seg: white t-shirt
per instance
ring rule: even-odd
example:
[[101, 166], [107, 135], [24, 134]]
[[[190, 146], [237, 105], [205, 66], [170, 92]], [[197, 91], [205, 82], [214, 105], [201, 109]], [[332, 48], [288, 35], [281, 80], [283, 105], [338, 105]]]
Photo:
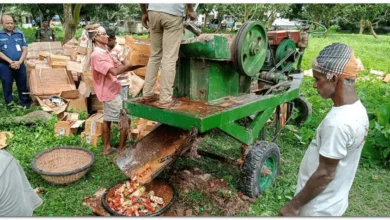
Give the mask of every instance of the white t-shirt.
[[299, 193], [305, 185], [310, 177], [315, 172], [319, 165], [319, 155], [329, 158], [336, 159], [340, 159], [334, 180], [330, 182], [326, 189], [319, 195], [306, 204], [300, 211], [299, 216], [342, 216], [348, 207], [348, 197], [356, 172], [359, 162], [362, 149], [368, 132], [369, 122], [366, 110], [359, 100], [353, 104], [337, 107], [333, 107], [321, 123], [317, 129], [316, 134], [306, 152], [300, 166], [297, 187], [295, 195]]
[[32, 216], [34, 210], [42, 204], [42, 200], [35, 192], [32, 188], [23, 170], [23, 169], [13, 156], [4, 150], [0, 150], [0, 217], [9, 216], [16, 216], [21, 217]]

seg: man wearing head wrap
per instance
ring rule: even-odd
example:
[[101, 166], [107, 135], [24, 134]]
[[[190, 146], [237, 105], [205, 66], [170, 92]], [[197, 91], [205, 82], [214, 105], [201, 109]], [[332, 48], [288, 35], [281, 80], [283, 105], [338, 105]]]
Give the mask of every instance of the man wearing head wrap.
[[[106, 29], [106, 30], [108, 37], [107, 49], [109, 50], [111, 56], [118, 61], [122, 63], [124, 62], [124, 48], [116, 42], [116, 37], [115, 30], [111, 29]], [[118, 81], [121, 83], [122, 87], [122, 91], [121, 95], [123, 100], [127, 100], [128, 94], [128, 89], [130, 88], [131, 84], [130, 76], [130, 72], [126, 72], [117, 76]]]
[[[103, 27], [95, 26], [95, 28], [88, 27], [88, 32], [92, 34], [92, 39], [95, 44], [95, 48], [91, 55], [91, 67], [93, 74], [93, 78], [94, 90], [100, 102], [103, 102], [103, 108], [104, 112], [103, 117], [103, 138], [104, 146], [103, 155], [111, 154], [112, 150], [110, 143], [111, 122], [119, 122], [122, 108], [121, 85], [118, 81], [116, 76], [128, 71], [131, 71], [143, 67], [142, 65], [134, 66], [127, 62], [130, 59], [125, 59], [125, 66], [117, 60], [112, 58], [107, 48], [108, 38], [106, 31]], [[118, 153], [124, 150], [124, 145], [126, 140], [128, 127], [124, 126], [120, 126], [120, 141], [118, 151]]]
[[312, 64], [313, 74], [315, 80], [313, 86], [318, 92], [323, 99], [332, 99], [334, 104], [317, 129], [316, 134], [309, 146], [304, 156], [300, 166], [297, 187], [294, 198], [286, 204], [280, 211], [279, 215], [286, 216], [342, 216], [348, 207], [348, 197], [358, 166], [362, 149], [368, 132], [369, 123], [367, 113], [365, 108], [357, 97], [355, 89], [355, 80], [357, 77], [357, 63], [352, 48], [344, 44], [336, 43], [324, 48]]

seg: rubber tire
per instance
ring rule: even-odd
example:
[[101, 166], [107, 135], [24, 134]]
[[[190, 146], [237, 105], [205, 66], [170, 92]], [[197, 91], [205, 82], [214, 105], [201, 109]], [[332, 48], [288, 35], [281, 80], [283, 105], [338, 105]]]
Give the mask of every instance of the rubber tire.
[[299, 112], [299, 116], [292, 121], [292, 124], [300, 126], [298, 125], [300, 125], [306, 121], [312, 114], [312, 106], [310, 102], [303, 97], [301, 96], [299, 96], [299, 97], [293, 100], [295, 108], [298, 108]]
[[277, 176], [279, 168], [280, 158], [280, 154], [279, 147], [275, 143], [264, 141], [260, 141], [255, 143], [250, 150], [246, 156], [245, 161], [243, 167], [243, 182], [242, 186], [244, 194], [251, 198], [255, 198], [263, 194], [265, 192], [260, 188], [259, 181], [258, 183], [260, 173], [262, 169], [263, 165], [268, 158], [272, 156], [275, 157], [276, 162], [275, 167], [275, 177]]

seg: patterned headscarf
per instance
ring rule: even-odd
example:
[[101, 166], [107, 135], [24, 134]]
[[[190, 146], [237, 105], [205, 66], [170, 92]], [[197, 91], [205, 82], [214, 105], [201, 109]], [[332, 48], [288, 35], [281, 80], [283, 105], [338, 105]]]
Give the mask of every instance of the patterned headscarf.
[[312, 62], [312, 68], [318, 72], [325, 74], [328, 80], [335, 76], [341, 78], [356, 79], [358, 70], [358, 65], [352, 48], [344, 44], [338, 43], [333, 43], [333, 44], [325, 47], [320, 53], [316, 59]]

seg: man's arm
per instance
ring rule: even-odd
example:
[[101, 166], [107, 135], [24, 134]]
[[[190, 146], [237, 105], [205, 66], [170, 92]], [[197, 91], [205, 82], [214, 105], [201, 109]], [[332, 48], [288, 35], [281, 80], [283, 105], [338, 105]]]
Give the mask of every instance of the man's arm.
[[108, 73], [110, 73], [115, 76], [116, 76], [128, 71], [131, 71], [144, 67], [143, 65], [136, 65], [134, 66], [130, 64], [126, 65], [120, 65], [120, 66], [115, 68], [115, 67], [110, 68], [108, 71]]
[[284, 216], [297, 216], [301, 208], [306, 204], [325, 190], [328, 185], [334, 178], [339, 160], [340, 159], [333, 159], [327, 158], [321, 155], [320, 156], [319, 161], [319, 165], [317, 169], [309, 179], [303, 189], [290, 201], [280, 210], [279, 215]]
[[148, 23], [149, 19], [148, 18], [147, 8], [147, 4], [140, 4], [141, 11], [142, 15], [142, 25], [147, 29], [149, 28]]
[[19, 58], [19, 62], [21, 65], [24, 61], [27, 55], [27, 52], [28, 50], [26, 46], [23, 46], [22, 49], [22, 54], [20, 60]]
[[0, 58], [6, 61], [10, 64], [13, 62], [10, 58], [7, 57], [4, 53], [0, 52]]
[[191, 21], [195, 21], [197, 18], [196, 14], [193, 8], [193, 5], [191, 4], [186, 4], [187, 11], [187, 15], [190, 17]]

